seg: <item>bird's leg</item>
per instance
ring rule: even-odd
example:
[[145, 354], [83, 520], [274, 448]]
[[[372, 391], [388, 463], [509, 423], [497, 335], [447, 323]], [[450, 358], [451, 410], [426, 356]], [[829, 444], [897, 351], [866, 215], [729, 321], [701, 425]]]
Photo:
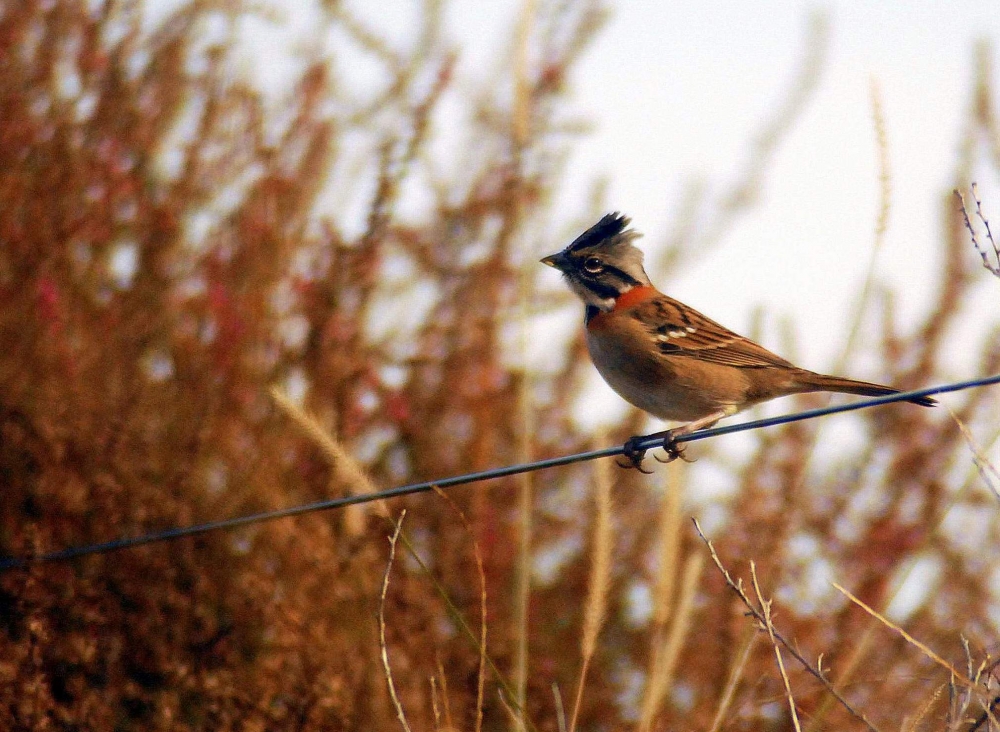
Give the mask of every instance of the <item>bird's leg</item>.
[[737, 410], [733, 407], [726, 407], [710, 414], [670, 430], [663, 431], [644, 436], [635, 436], [626, 441], [623, 451], [623, 456], [627, 459], [627, 463], [617, 463], [623, 468], [635, 468], [644, 473], [651, 473], [642, 468], [642, 461], [645, 455], [646, 449], [642, 449], [638, 446], [650, 438], [662, 438], [661, 446], [667, 454], [667, 460], [656, 459], [662, 463], [668, 463], [679, 458], [688, 462], [693, 462], [684, 456], [684, 448], [675, 442], [678, 437], [690, 434], [698, 430], [711, 427], [721, 419], [733, 415]]

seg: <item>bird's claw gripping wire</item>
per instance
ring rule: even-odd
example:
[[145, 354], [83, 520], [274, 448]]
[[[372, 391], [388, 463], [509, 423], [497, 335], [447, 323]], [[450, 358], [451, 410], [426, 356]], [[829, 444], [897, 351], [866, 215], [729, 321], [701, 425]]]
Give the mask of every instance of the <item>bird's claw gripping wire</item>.
[[635, 436], [626, 441], [623, 447], [623, 455], [628, 462], [616, 461], [619, 466], [626, 469], [634, 468], [645, 474], [650, 474], [654, 471], [643, 469], [642, 462], [648, 449], [640, 446], [652, 437], [662, 438], [661, 446], [666, 453], [668, 459], [664, 460], [654, 454], [654, 459], [661, 463], [669, 463], [679, 458], [687, 462], [694, 462], [685, 456], [683, 446], [675, 442], [675, 434], [670, 430], [646, 436]]

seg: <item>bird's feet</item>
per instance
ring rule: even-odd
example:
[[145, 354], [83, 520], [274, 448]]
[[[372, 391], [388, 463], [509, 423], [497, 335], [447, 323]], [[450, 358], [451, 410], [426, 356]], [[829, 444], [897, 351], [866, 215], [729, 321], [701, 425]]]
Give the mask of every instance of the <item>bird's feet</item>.
[[623, 448], [623, 455], [627, 462], [616, 461], [619, 466], [627, 469], [634, 468], [645, 474], [650, 474], [654, 471], [644, 469], [642, 463], [647, 449], [640, 446], [650, 438], [662, 438], [662, 443], [658, 446], [663, 448], [668, 458], [663, 460], [653, 455], [657, 461], [666, 464], [679, 458], [687, 462], [693, 462], [685, 457], [683, 446], [674, 442], [675, 436], [674, 431], [668, 430], [647, 436], [635, 436], [626, 441]]

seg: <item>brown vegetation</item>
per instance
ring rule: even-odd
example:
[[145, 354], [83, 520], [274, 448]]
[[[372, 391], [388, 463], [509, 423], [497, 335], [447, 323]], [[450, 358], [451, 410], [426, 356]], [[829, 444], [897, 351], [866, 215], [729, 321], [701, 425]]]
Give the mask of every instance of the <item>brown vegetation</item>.
[[[0, 554], [20, 556], [344, 494], [388, 486], [589, 448], [567, 415], [588, 364], [577, 343], [540, 374], [521, 367], [519, 327], [570, 300], [535, 288], [535, 242], [549, 250], [558, 241], [549, 204], [576, 129], [565, 112], [563, 79], [603, 18], [594, 4], [545, 4], [526, 16], [505, 70], [476, 93], [453, 88], [453, 53], [439, 34], [439, 6], [431, 1], [413, 49], [400, 51], [335, 4], [325, 6], [321, 23], [379, 72], [384, 83], [361, 92], [343, 86], [333, 63], [308, 55], [294, 85], [279, 99], [264, 97], [233, 74], [232, 24], [252, 11], [234, 2], [195, 3], [144, 29], [139, 2], [1, 0], [0, 10]], [[701, 448], [695, 470], [675, 465], [649, 480], [630, 470], [593, 480], [595, 465], [581, 465], [439, 494], [429, 493], [376, 508], [309, 516], [0, 575], [0, 727], [7, 729], [399, 729], [382, 659], [385, 650], [399, 706], [414, 729], [478, 729], [517, 725], [550, 731], [572, 715], [578, 729], [792, 729], [791, 702], [804, 729], [896, 729], [997, 729], [984, 710], [996, 696], [999, 512], [973, 460], [997, 440], [997, 392], [979, 389], [948, 398], [952, 410], [878, 409], [850, 419], [869, 437], [859, 449], [825, 453], [821, 424], [801, 423], [755, 434], [752, 454], [738, 461], [718, 446]], [[943, 201], [943, 259], [937, 293], [920, 328], [906, 335], [895, 327], [891, 295], [874, 286], [863, 304], [864, 322], [880, 322], [879, 377], [906, 388], [934, 383], [947, 341], [964, 320], [963, 298], [981, 277], [951, 191]], [[689, 524], [682, 499], [703, 478], [735, 485], [710, 536], [721, 565], [750, 588], [764, 627], [758, 629]], [[963, 188], [980, 157], [1000, 171], [988, 54], [983, 50], [955, 185]], [[680, 221], [665, 263], [682, 263], [753, 197], [761, 176], [755, 167], [721, 204], [710, 228]], [[756, 158], [761, 167], [811, 86], [812, 56]], [[431, 144], [445, 101], [469, 116], [445, 164]], [[955, 674], [816, 577], [820, 569], [960, 672]], [[893, 597], [913, 566], [934, 585], [911, 612], [892, 614]], [[980, 323], [981, 373], [1000, 372], [997, 332]], [[386, 537], [404, 506], [407, 510], [390, 575]], [[643, 423], [634, 413], [607, 440], [625, 438]], [[603, 202], [596, 200], [562, 234], [590, 221]], [[771, 642], [786, 637], [813, 672]], [[273, 385], [292, 395], [275, 402]]]

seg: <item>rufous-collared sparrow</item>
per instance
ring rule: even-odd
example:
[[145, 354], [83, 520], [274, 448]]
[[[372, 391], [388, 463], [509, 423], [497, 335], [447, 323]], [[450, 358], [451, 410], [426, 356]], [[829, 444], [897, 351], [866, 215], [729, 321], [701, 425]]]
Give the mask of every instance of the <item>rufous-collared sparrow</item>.
[[[660, 419], [685, 422], [679, 427], [658, 433], [671, 460], [682, 455], [674, 440], [762, 402], [792, 394], [822, 391], [874, 396], [899, 393], [892, 387], [821, 374], [799, 368], [750, 340], [731, 331], [685, 305], [656, 290], [643, 268], [643, 252], [631, 243], [641, 235], [628, 227], [629, 219], [618, 213], [608, 214], [561, 251], [540, 261], [561, 271], [569, 286], [585, 303], [586, 343], [595, 366], [610, 387], [631, 404]], [[640, 469], [644, 451], [637, 449], [639, 437], [626, 442], [625, 454], [631, 465]], [[927, 396], [910, 400], [925, 407], [937, 403]]]

